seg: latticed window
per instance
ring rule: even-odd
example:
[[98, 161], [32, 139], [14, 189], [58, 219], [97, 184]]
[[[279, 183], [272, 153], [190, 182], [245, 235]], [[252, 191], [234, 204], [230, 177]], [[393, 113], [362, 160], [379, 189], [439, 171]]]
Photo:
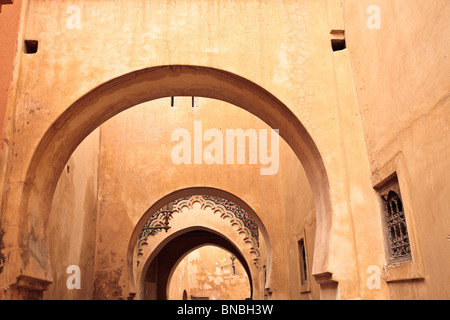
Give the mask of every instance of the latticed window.
[[390, 191], [386, 197], [383, 197], [385, 204], [385, 212], [387, 231], [388, 231], [390, 258], [391, 262], [399, 262], [407, 260], [411, 260], [411, 250], [406, 221], [402, 202], [400, 197], [395, 191]]

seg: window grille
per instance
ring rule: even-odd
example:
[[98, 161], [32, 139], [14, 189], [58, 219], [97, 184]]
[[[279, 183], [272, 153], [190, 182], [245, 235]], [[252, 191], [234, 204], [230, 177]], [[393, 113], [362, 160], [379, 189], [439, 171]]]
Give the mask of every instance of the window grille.
[[387, 196], [387, 199], [383, 198], [385, 203], [385, 214], [388, 234], [390, 257], [391, 262], [397, 262], [407, 260], [411, 260], [411, 251], [410, 244], [406, 222], [403, 206], [400, 196], [395, 191], [390, 191]]

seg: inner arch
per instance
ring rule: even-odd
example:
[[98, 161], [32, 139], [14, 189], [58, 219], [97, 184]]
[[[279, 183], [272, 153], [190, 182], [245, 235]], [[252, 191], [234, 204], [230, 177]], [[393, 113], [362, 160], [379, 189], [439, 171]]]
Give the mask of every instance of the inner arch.
[[166, 300], [167, 296], [168, 284], [175, 268], [182, 258], [195, 249], [205, 245], [214, 245], [222, 248], [234, 254], [242, 264], [249, 277], [251, 292], [253, 292], [253, 287], [251, 274], [249, 266], [242, 253], [238, 250], [236, 246], [227, 239], [218, 233], [208, 229], [200, 228], [189, 230], [181, 230], [176, 236], [166, 243], [162, 243], [156, 251], [146, 262], [140, 281], [142, 287], [151, 264], [156, 258], [160, 267], [158, 275], [157, 300]]
[[[178, 300], [182, 297], [181, 290], [183, 290], [183, 294], [188, 289], [190, 297], [195, 300], [207, 298], [209, 300], [241, 300], [248, 299], [252, 297], [250, 284], [251, 280], [250, 276], [245, 269], [245, 263], [242, 263], [234, 254], [219, 246], [208, 244], [204, 244], [187, 252], [174, 266], [170, 274], [168, 285], [168, 300]], [[195, 268], [190, 268], [192, 263]], [[189, 282], [187, 287], [185, 282]]]

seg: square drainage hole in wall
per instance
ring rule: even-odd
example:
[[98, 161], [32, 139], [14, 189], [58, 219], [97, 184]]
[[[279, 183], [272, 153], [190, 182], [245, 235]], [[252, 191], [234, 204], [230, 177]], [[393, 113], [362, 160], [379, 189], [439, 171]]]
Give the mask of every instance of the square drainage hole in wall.
[[33, 54], [37, 53], [38, 49], [38, 41], [36, 40], [25, 40], [24, 47], [24, 52], [27, 54]]

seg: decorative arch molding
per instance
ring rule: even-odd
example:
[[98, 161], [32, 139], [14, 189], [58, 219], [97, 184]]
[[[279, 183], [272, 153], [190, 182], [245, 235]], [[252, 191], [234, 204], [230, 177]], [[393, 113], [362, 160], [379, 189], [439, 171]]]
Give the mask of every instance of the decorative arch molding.
[[[149, 257], [158, 253], [153, 249], [157, 248], [159, 242], [164, 243], [172, 238], [178, 231], [172, 229], [167, 235], [165, 232], [156, 234], [155, 238], [145, 244], [141, 255], [137, 255], [139, 237], [144, 227], [155, 213], [168, 203], [183, 199], [187, 202], [179, 205], [184, 208], [192, 208], [195, 203], [204, 203], [204, 208], [211, 208], [212, 203], [207, 207], [204, 198], [214, 197], [218, 199], [225, 199], [237, 206], [242, 210], [257, 224], [260, 244], [264, 244], [264, 248], [258, 248], [258, 252], [243, 240], [246, 238], [236, 230], [240, 229], [234, 223], [232, 226], [227, 218], [222, 218], [222, 212], [216, 215], [215, 221], [227, 227], [221, 231], [226, 232], [226, 236], [230, 239], [236, 239], [233, 243], [239, 246], [243, 246], [242, 251], [250, 268], [254, 268], [257, 273], [257, 267], [252, 260], [258, 256], [262, 257], [256, 262], [265, 262], [268, 281], [265, 285], [270, 286], [271, 264], [272, 258], [270, 238], [265, 226], [258, 215], [247, 202], [234, 194], [225, 190], [207, 186], [190, 187], [173, 191], [154, 202], [142, 216], [136, 225], [129, 241], [127, 263], [129, 267], [130, 291], [130, 295], [134, 297], [138, 294], [140, 283], [140, 274], [143, 274], [137, 268], [146, 268], [142, 263], [147, 263]], [[206, 228], [213, 231], [218, 225], [205, 224], [207, 219], [197, 219], [197, 226], [187, 223], [178, 229], [183, 231], [199, 228]], [[186, 222], [185, 218], [172, 221], [175, 222]], [[202, 200], [198, 199], [193, 196], [202, 195]], [[141, 262], [137, 263], [138, 257]]]
[[[194, 195], [189, 197], [185, 197], [174, 201], [173, 210], [169, 221], [174, 222], [175, 219], [187, 219], [182, 215], [189, 215], [196, 211], [194, 207], [198, 204], [198, 209], [206, 214], [211, 213], [209, 216], [216, 219], [215, 225], [221, 227], [221, 230], [225, 229], [229, 229], [236, 233], [242, 242], [241, 248], [242, 252], [246, 248], [248, 259], [259, 269], [261, 269], [260, 261], [261, 257], [258, 227], [251, 217], [241, 208], [237, 205], [230, 201], [219, 197], [203, 195]], [[145, 226], [155, 227], [162, 226], [160, 209], [151, 217], [144, 227], [138, 238], [137, 246], [136, 261], [137, 266], [148, 257], [149, 253], [147, 249], [152, 239], [148, 239], [160, 234], [161, 230], [145, 230]], [[202, 220], [199, 224], [213, 228], [212, 224], [206, 222], [198, 214], [194, 216]], [[252, 225], [255, 232], [252, 233], [245, 225]], [[241, 214], [246, 213], [241, 217], [236, 216], [238, 211]], [[164, 238], [165, 234], [164, 231], [159, 239]], [[229, 210], [223, 205], [227, 202]], [[172, 230], [173, 233], [179, 230]]]
[[[231, 201], [216, 196], [206, 195], [193, 195], [193, 196], [181, 198], [173, 202], [173, 209], [169, 220], [174, 219], [174, 215], [182, 213], [183, 208], [192, 209], [197, 202], [202, 210], [203, 209], [210, 208], [214, 214], [218, 215], [225, 220], [229, 220], [231, 227], [237, 227], [237, 233], [244, 235], [244, 241], [252, 245], [254, 248], [253, 250], [259, 254], [259, 229], [257, 224], [245, 210]], [[138, 249], [143, 241], [148, 241], [148, 236], [154, 236], [162, 230], [148, 229], [145, 228], [162, 227], [164, 223], [162, 213], [162, 209], [160, 209], [148, 220], [138, 238]]]

